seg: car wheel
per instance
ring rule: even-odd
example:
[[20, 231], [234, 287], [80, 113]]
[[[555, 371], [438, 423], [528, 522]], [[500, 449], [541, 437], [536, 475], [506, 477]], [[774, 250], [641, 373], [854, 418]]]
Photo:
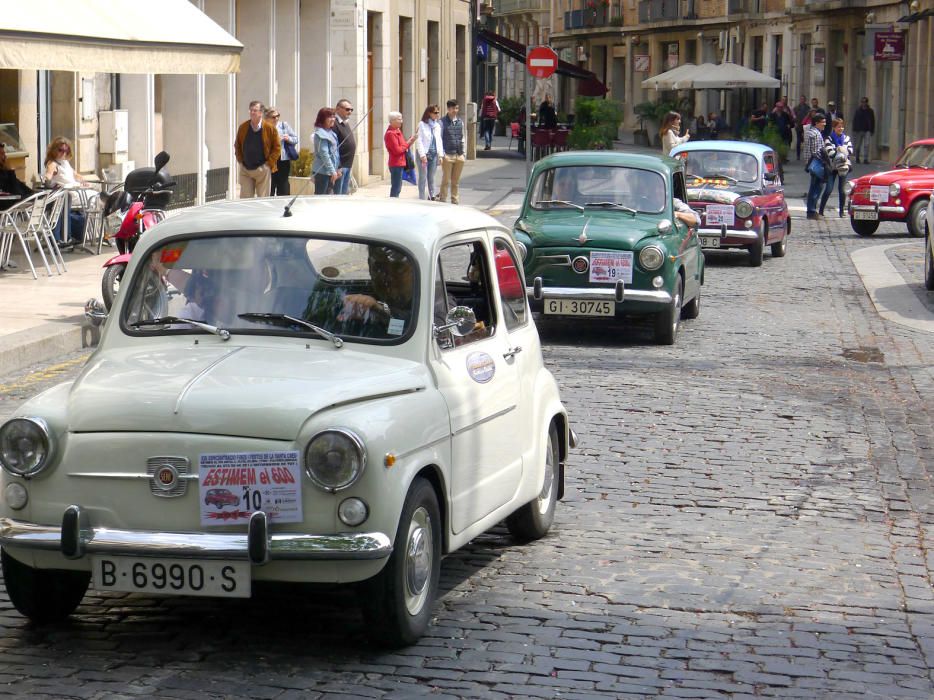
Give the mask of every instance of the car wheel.
[[437, 593], [440, 570], [442, 529], [439, 506], [434, 490], [427, 480], [418, 477], [412, 484], [403, 507], [392, 553], [386, 565], [381, 572], [361, 585], [361, 602], [370, 638], [375, 645], [393, 648], [414, 644], [423, 634], [428, 627], [433, 602]]
[[3, 550], [0, 554], [6, 591], [15, 608], [23, 615], [38, 624], [46, 624], [60, 621], [68, 617], [79, 605], [87, 590], [90, 582], [90, 573], [81, 571], [42, 569], [36, 569], [20, 562]]
[[777, 258], [785, 257], [787, 250], [787, 241], [790, 234], [790, 221], [786, 221], [785, 231], [783, 237], [779, 242], [770, 245], [771, 257]]
[[762, 220], [759, 227], [756, 242], [748, 248], [750, 266], [755, 267], [761, 266], [763, 262], [763, 255], [766, 237], [766, 221]]
[[559, 473], [558, 436], [556, 427], [553, 422], [549, 428], [546, 448], [544, 481], [541, 491], [535, 499], [519, 508], [506, 519], [507, 528], [513, 537], [524, 542], [540, 539], [546, 535], [552, 524], [557, 500]]
[[872, 236], [878, 228], [879, 224], [879, 220], [866, 221], [868, 220], [855, 220], [851, 217], [850, 222], [852, 228], [857, 235], [866, 237], [867, 236]]
[[683, 305], [681, 316], [682, 319], [695, 319], [699, 316], [701, 303], [701, 287], [698, 287], [697, 295], [689, 302]]
[[907, 222], [908, 230], [910, 235], [916, 237], [920, 237], [924, 235], [925, 227], [926, 212], [928, 203], [928, 199], [918, 199], [912, 205], [909, 211]]
[[927, 223], [927, 230], [925, 250], [925, 268], [924, 266], [925, 275], [924, 280], [925, 288], [929, 290], [934, 290], [934, 243], [932, 243], [931, 230], [934, 226], [934, 222]]
[[664, 345], [674, 345], [680, 322], [682, 300], [683, 283], [680, 274], [676, 276], [676, 281], [672, 296], [672, 300], [667, 308], [657, 313], [655, 319], [654, 335], [656, 343]]
[[126, 269], [126, 264], [117, 264], [109, 267], [105, 270], [102, 282], [102, 290], [103, 302], [108, 312], [111, 308], [115, 297], [119, 290], [123, 275]]

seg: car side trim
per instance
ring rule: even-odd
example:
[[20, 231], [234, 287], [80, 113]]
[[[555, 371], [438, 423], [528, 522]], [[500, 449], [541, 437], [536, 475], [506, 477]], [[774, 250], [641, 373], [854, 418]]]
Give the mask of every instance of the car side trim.
[[[71, 516], [70, 520], [82, 525], [66, 527], [42, 525], [0, 517], [0, 546], [35, 550], [58, 551], [72, 558], [98, 554], [118, 556], [137, 556], [249, 560], [249, 537], [246, 533], [155, 532], [91, 527], [80, 510], [76, 511], [72, 505], [67, 511]], [[385, 533], [343, 533], [323, 535], [311, 535], [299, 533], [273, 533], [266, 536], [269, 560], [370, 560], [387, 558], [392, 552], [392, 545]]]
[[[568, 298], [588, 300], [609, 300], [615, 302], [615, 287], [605, 288], [546, 287], [542, 289], [543, 298]], [[638, 290], [626, 286], [624, 303], [632, 301], [648, 302], [662, 304], [671, 304], [671, 295], [667, 291], [659, 290]], [[533, 287], [527, 287], [527, 296], [534, 300]]]

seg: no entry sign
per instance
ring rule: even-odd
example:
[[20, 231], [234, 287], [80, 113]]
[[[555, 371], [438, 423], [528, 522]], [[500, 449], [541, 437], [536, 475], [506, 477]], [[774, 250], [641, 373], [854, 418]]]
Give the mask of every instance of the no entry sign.
[[555, 73], [558, 63], [558, 57], [554, 50], [547, 46], [537, 46], [530, 50], [527, 57], [527, 69], [531, 76], [538, 79], [546, 78]]

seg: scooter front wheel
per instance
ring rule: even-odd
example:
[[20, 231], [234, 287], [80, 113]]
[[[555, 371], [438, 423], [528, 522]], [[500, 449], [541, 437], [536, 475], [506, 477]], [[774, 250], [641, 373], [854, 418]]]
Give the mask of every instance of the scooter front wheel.
[[119, 291], [122, 278], [126, 270], [126, 264], [116, 264], [106, 268], [102, 282], [102, 291], [103, 301], [107, 310], [110, 310], [116, 295]]

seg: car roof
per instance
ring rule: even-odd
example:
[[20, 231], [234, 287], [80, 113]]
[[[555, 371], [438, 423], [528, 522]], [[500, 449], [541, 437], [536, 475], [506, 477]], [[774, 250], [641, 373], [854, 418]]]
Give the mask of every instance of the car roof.
[[908, 144], [906, 147], [914, 146], [927, 145], [934, 145], [934, 137], [926, 138], [917, 140]]
[[620, 166], [635, 167], [654, 170], [668, 174], [681, 169], [682, 165], [679, 161], [664, 155], [653, 155], [612, 150], [614, 151], [566, 151], [550, 155], [542, 159], [536, 164], [535, 169], [540, 170], [554, 167], [577, 166]]
[[455, 232], [478, 229], [508, 230], [490, 216], [474, 208], [421, 200], [375, 199], [356, 196], [299, 196], [291, 207], [291, 216], [283, 216], [286, 205], [292, 200], [287, 197], [254, 198], [219, 202], [190, 208], [168, 218], [147, 234], [150, 243], [177, 235], [197, 233], [271, 233], [290, 232], [333, 235], [337, 237], [370, 238], [398, 244], [418, 255], [420, 250], [430, 256], [438, 239]]
[[672, 150], [672, 154], [676, 153], [696, 151], [714, 151], [739, 152], [754, 155], [760, 157], [765, 153], [775, 151], [772, 147], [762, 144], [754, 142], [729, 140], [703, 140], [701, 141], [694, 141], [677, 146]]

